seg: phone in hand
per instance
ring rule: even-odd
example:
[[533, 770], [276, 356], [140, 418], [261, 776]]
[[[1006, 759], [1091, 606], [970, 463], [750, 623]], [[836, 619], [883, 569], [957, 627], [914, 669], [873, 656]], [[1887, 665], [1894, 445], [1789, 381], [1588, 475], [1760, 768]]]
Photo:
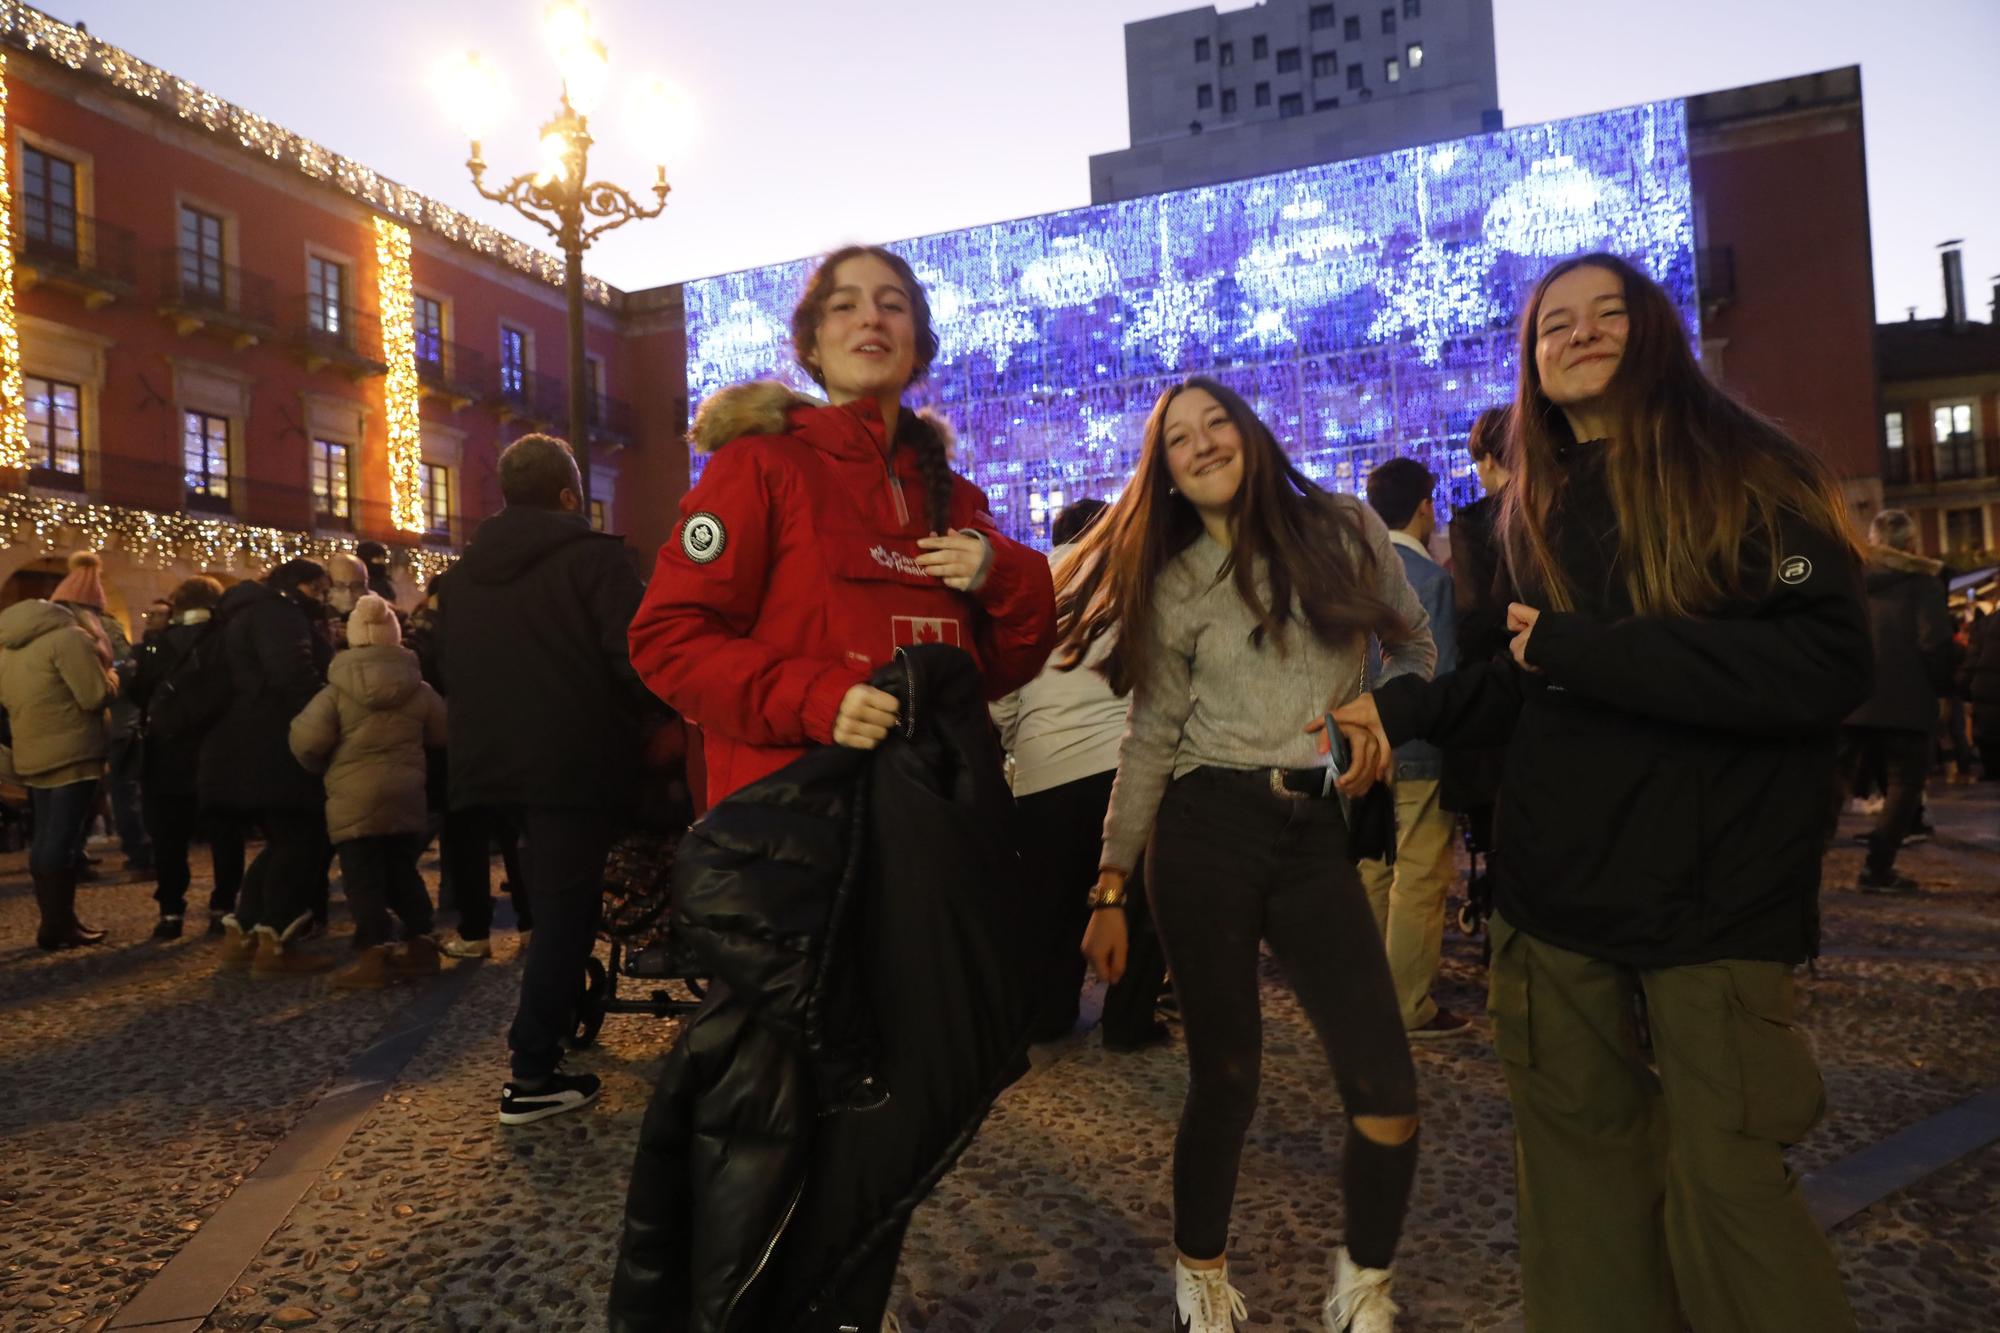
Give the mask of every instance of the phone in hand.
[[1350, 762], [1350, 757], [1344, 737], [1334, 719], [1332, 712], [1323, 713], [1322, 724], [1328, 747], [1327, 765], [1336, 779], [1346, 773]]

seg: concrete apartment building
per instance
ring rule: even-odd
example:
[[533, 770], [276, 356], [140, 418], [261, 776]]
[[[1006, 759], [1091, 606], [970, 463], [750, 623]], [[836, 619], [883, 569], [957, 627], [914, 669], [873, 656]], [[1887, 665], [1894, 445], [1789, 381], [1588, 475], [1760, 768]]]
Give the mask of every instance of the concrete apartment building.
[[1210, 6], [1132, 23], [1125, 28], [1130, 147], [1090, 158], [1092, 202], [1103, 203], [1380, 153], [1503, 128], [1498, 101], [1492, 0], [1269, 0], [1227, 13]]

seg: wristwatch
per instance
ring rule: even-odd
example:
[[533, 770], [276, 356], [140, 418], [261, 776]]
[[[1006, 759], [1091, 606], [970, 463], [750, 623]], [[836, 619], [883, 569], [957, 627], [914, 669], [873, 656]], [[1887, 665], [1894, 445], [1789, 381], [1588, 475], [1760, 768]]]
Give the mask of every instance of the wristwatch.
[[1091, 911], [1115, 907], [1121, 909], [1125, 907], [1127, 894], [1126, 882], [1122, 877], [1114, 884], [1108, 885], [1100, 879], [1090, 890], [1087, 899], [1087, 905]]

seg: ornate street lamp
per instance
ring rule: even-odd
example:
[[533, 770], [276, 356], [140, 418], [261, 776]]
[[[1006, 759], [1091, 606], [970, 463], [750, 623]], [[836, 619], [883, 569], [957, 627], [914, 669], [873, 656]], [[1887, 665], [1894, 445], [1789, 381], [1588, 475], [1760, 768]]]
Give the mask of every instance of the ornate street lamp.
[[[584, 514], [590, 516], [589, 416], [583, 320], [584, 295], [583, 252], [601, 235], [632, 220], [655, 217], [663, 212], [669, 191], [665, 164], [659, 165], [652, 205], [639, 204], [626, 190], [605, 181], [588, 181], [589, 116], [596, 111], [608, 85], [608, 57], [603, 43], [595, 36], [587, 7], [578, 0], [560, 0], [545, 7], [545, 26], [563, 83], [557, 114], [541, 127], [539, 167], [496, 188], [487, 187], [480, 142], [500, 104], [502, 93], [498, 74], [474, 52], [447, 70], [442, 91], [472, 144], [468, 165], [475, 188], [486, 198], [507, 204], [551, 233], [564, 256], [567, 306], [569, 436], [582, 481]], [[640, 90], [639, 116], [657, 131], [675, 111], [667, 85], [656, 81]]]

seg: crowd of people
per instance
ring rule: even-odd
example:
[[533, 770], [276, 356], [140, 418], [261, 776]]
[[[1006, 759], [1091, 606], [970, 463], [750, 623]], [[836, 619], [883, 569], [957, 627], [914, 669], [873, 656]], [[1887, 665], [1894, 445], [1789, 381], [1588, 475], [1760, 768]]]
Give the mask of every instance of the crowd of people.
[[[710, 459], [649, 579], [587, 521], [569, 447], [531, 434], [500, 456], [503, 508], [406, 613], [377, 546], [231, 585], [201, 576], [175, 586], [134, 646], [108, 610], [97, 556], [79, 552], [54, 595], [0, 611], [0, 686], [15, 773], [29, 792], [42, 949], [101, 943], [74, 909], [88, 826], [103, 806], [132, 866], [157, 876], [158, 939], [182, 934], [196, 843], [214, 862], [207, 912], [221, 967], [369, 990], [491, 953], [491, 855], [502, 853], [527, 946], [498, 1119], [526, 1125], [590, 1105], [599, 1080], [561, 1067], [613, 846], [662, 782], [706, 790], [674, 873], [676, 920], [711, 986], [670, 1056], [640, 1135], [609, 1316], [614, 1330], [894, 1329], [888, 1300], [910, 1212], [962, 1152], [1031, 1043], [1076, 1030], [1087, 967], [1106, 983], [1101, 1040], [1121, 1053], [1183, 1040], [1189, 1085], [1173, 1149], [1171, 1316], [1181, 1333], [1231, 1333], [1249, 1312], [1227, 1269], [1238, 1167], [1260, 1088], [1260, 951], [1269, 948], [1320, 1042], [1341, 1110], [1344, 1229], [1320, 1307], [1330, 1333], [1392, 1330], [1394, 1261], [1419, 1163], [1421, 1110], [1411, 1044], [1481, 1034], [1435, 995], [1459, 844], [1487, 866], [1467, 924], [1489, 932], [1489, 1023], [1513, 1104], [1526, 1325], [1538, 1329], [1852, 1329], [1834, 1258], [1782, 1156], [1823, 1114], [1822, 1081], [1797, 1023], [1792, 971], [1818, 952], [1820, 863], [1840, 804], [1878, 798], [1860, 889], [1916, 892], [1894, 859], [1921, 831], [1928, 776], [2000, 778], [2000, 616], [1954, 624], [1940, 565], [1919, 555], [1910, 519], [1888, 510], [1857, 540], [1840, 489], [1813, 455], [1703, 376], [1671, 300], [1644, 272], [1602, 253], [1553, 265], [1522, 309], [1516, 399], [1477, 416], [1466, 447], [1485, 494], [1439, 531], [1440, 478], [1409, 458], [1375, 467], [1358, 498], [1327, 491], [1295, 467], [1253, 406], [1219, 379], [1196, 375], [1160, 395], [1123, 492], [1063, 509], [1047, 556], [1007, 538], [952, 462], [947, 425], [905, 403], [940, 348], [923, 283], [893, 251], [857, 245], [823, 260], [792, 319], [793, 352], [824, 398], [761, 382], [711, 396], [693, 430]], [[355, 927], [347, 962], [318, 947], [335, 860]], [[442, 939], [419, 859], [435, 837], [459, 933]]]

